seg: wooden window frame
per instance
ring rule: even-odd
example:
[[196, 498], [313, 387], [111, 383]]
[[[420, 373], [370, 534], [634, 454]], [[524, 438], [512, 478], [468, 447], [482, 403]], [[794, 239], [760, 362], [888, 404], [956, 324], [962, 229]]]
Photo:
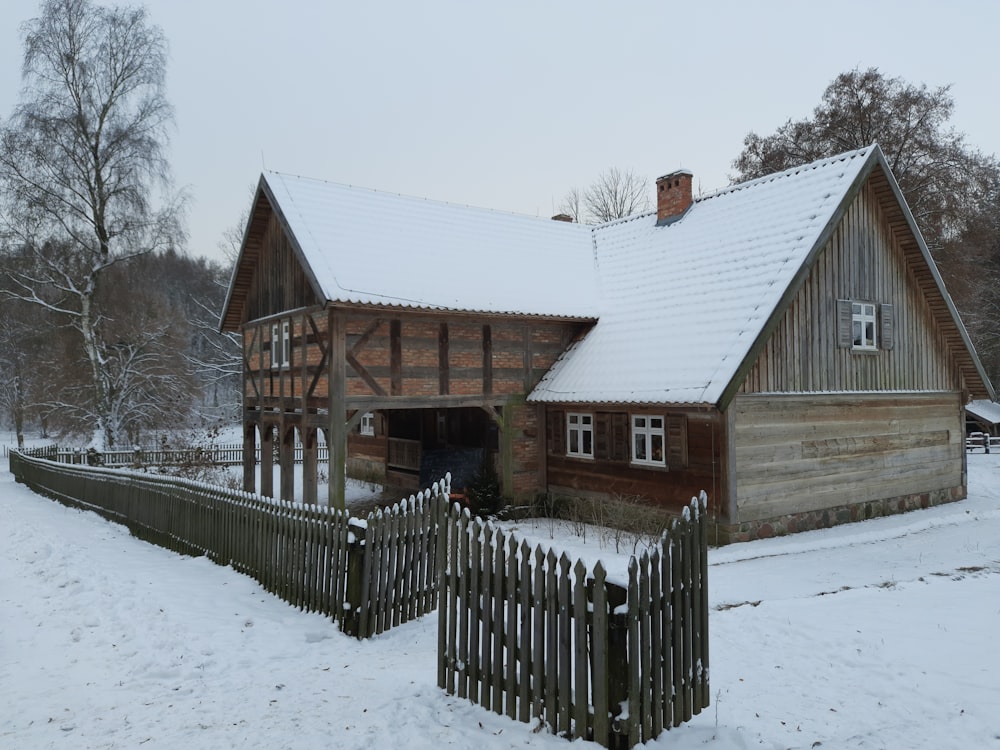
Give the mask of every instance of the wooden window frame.
[[271, 333], [270, 362], [271, 369], [279, 369], [281, 365], [281, 354], [280, 323], [276, 321], [271, 324]]
[[[630, 418], [630, 449], [631, 463], [636, 466], [656, 468], [667, 468], [666, 418], [662, 414], [646, 413], [631, 413]], [[645, 439], [647, 458], [638, 458], [637, 439], [641, 435]], [[654, 437], [658, 436], [660, 441], [659, 458], [653, 457]], [[655, 427], [650, 423], [654, 420], [659, 420], [659, 426]], [[638, 424], [639, 419], [643, 421], [642, 425]]]
[[[875, 302], [859, 301], [852, 301], [851, 320], [852, 350], [866, 352], [877, 351], [879, 347], [878, 324], [878, 306]], [[870, 343], [866, 342], [865, 331], [870, 328], [871, 335]], [[860, 328], [860, 337], [856, 332]]]
[[271, 369], [286, 369], [290, 366], [291, 342], [290, 321], [285, 320], [281, 321], [276, 321], [271, 324]]
[[[894, 350], [896, 335], [895, 308], [892, 303], [879, 303], [863, 300], [837, 299], [837, 348], [849, 349], [860, 354], [871, 354], [881, 350]], [[874, 308], [873, 346], [854, 346], [854, 329], [855, 321], [863, 323], [872, 321], [872, 316], [863, 316], [863, 320], [858, 320], [854, 312], [854, 305], [863, 306], [867, 305]]]
[[281, 330], [281, 367], [286, 368], [290, 366], [291, 358], [291, 328], [289, 320], [283, 320]]
[[[594, 414], [589, 412], [566, 412], [566, 456], [574, 458], [581, 458], [590, 460], [594, 459]], [[575, 435], [576, 450], [574, 450], [574, 433]], [[589, 435], [589, 441], [584, 437]]]
[[359, 433], [363, 436], [374, 437], [376, 433], [375, 430], [375, 414], [372, 412], [367, 412], [362, 415], [359, 425]]

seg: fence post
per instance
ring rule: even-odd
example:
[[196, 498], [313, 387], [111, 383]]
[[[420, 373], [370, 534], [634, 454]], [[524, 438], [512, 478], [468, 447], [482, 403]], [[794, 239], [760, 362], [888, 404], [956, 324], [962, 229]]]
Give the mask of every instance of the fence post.
[[348, 519], [348, 530], [346, 556], [347, 570], [347, 582], [344, 602], [335, 604], [343, 607], [344, 611], [342, 622], [342, 630], [348, 635], [361, 638], [360, 617], [366, 594], [364, 590], [363, 573], [364, 565], [366, 524], [363, 520], [352, 517]]
[[[618, 611], [619, 607], [627, 603], [627, 589], [612, 583], [606, 583], [608, 616], [607, 663], [607, 689], [608, 703], [611, 713], [611, 730], [607, 746], [612, 750], [630, 750], [629, 733], [630, 718], [622, 719], [623, 707], [628, 705], [629, 668], [628, 647], [629, 624], [627, 614]], [[595, 737], [596, 741], [601, 742], [600, 738]]]

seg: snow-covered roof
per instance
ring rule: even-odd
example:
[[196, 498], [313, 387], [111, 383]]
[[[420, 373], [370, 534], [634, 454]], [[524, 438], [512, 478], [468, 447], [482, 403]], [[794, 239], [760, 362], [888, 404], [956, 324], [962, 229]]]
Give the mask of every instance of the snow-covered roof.
[[659, 227], [654, 213], [595, 227], [594, 232], [601, 300], [598, 323], [554, 365], [531, 394], [530, 400], [545, 402], [596, 402], [716, 404], [865, 165], [873, 146], [728, 188], [697, 200], [679, 221]]
[[267, 171], [263, 178], [326, 299], [335, 302], [400, 306], [404, 307], [594, 319], [598, 310], [590, 226], [450, 204]]
[[[597, 321], [584, 337], [568, 349], [532, 391], [528, 400], [553, 403], [662, 403], [719, 405], [731, 392], [737, 376], [797, 278], [828, 235], [851, 192], [876, 162], [889, 172], [876, 145], [734, 186], [697, 199], [679, 220], [658, 227], [655, 212], [593, 227], [427, 200], [273, 172], [263, 174], [261, 188], [301, 257], [310, 283], [319, 298], [337, 303], [495, 314], [540, 316]], [[970, 382], [980, 378], [990, 396], [994, 393], [891, 176], [887, 176], [916, 238], [915, 253], [924, 255], [930, 275], [925, 292], [939, 294], [952, 319], [949, 335]], [[239, 325], [239, 298], [249, 286], [250, 261], [241, 257], [223, 314], [223, 327]]]
[[988, 400], [974, 400], [966, 405], [966, 410], [977, 417], [984, 420], [995, 424], [1000, 423], [1000, 403]]

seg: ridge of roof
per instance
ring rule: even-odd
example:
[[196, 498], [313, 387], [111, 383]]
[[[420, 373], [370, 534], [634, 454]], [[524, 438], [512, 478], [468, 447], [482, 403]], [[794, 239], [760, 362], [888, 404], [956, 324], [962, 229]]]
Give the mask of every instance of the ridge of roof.
[[789, 168], [785, 170], [724, 187], [703, 196], [694, 199], [695, 203], [704, 202], [744, 190], [751, 189], [760, 185], [771, 183], [806, 172], [822, 168], [838, 162], [846, 162], [859, 157], [866, 157], [871, 150], [877, 147], [876, 143], [868, 146], [828, 157], [821, 158], [805, 164]]
[[[268, 170], [261, 180], [274, 199], [273, 210], [282, 217], [287, 235], [316, 279], [319, 296], [332, 303], [591, 320], [596, 319], [596, 278], [593, 268], [590, 227], [536, 217], [420, 198]], [[523, 267], [534, 267], [536, 274], [522, 274]]]
[[[265, 170], [261, 173], [266, 177], [273, 176], [283, 179], [289, 179], [319, 184], [333, 188], [364, 192], [393, 199], [400, 199], [416, 203], [429, 204], [462, 210], [543, 222], [554, 221], [549, 217], [455, 202], [369, 187], [350, 183], [346, 183], [276, 170]], [[572, 222], [552, 222], [565, 226], [575, 226], [577, 231], [590, 226]]]

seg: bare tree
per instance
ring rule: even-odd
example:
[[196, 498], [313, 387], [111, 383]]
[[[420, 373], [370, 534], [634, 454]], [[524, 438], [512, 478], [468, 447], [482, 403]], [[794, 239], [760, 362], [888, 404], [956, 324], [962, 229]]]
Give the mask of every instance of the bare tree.
[[646, 179], [629, 170], [624, 170], [613, 167], [602, 173], [596, 181], [585, 190], [583, 198], [589, 216], [599, 222], [603, 222], [618, 219], [648, 210], [649, 206], [648, 184]]
[[572, 188], [566, 193], [557, 210], [561, 213], [571, 217], [572, 221], [578, 223], [583, 222], [585, 217], [584, 213], [583, 198], [583, 194], [581, 190], [577, 188]]
[[115, 371], [126, 362], [140, 370], [150, 365], [149, 359], [122, 355], [122, 341], [107, 336], [107, 319], [96, 302], [102, 279], [115, 264], [170, 246], [181, 239], [179, 196], [170, 192], [170, 174], [165, 153], [173, 112], [164, 95], [167, 43], [160, 29], [150, 24], [144, 8], [95, 6], [90, 0], [45, 0], [39, 17], [25, 23], [22, 100], [0, 134], [0, 191], [9, 232], [33, 252], [32, 268], [12, 275], [15, 295], [68, 320], [78, 333], [89, 372], [89, 396], [76, 404], [93, 419], [95, 442], [111, 446], [126, 430], [125, 396]]
[[648, 181], [631, 170], [612, 167], [603, 172], [594, 182], [583, 191], [573, 188], [567, 193], [560, 205], [560, 211], [572, 216], [575, 221], [589, 223], [600, 223], [622, 218], [648, 210], [650, 205], [648, 186]]

